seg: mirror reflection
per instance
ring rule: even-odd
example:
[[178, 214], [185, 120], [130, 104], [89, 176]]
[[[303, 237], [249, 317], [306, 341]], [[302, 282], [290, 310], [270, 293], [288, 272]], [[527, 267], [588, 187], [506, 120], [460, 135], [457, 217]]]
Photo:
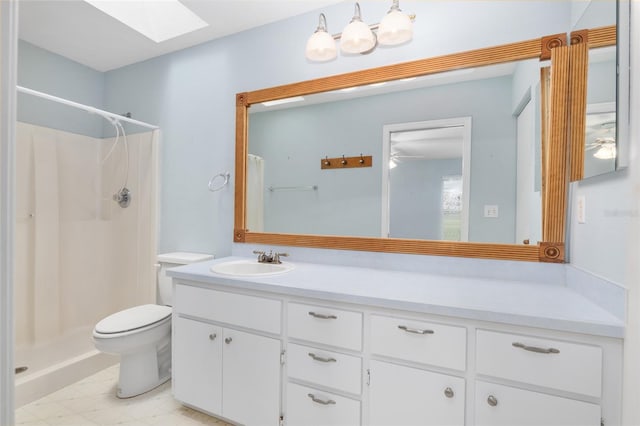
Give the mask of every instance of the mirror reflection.
[[[379, 85], [364, 86], [292, 99], [273, 105], [254, 104], [249, 108], [247, 196], [247, 227], [252, 232], [381, 237], [483, 242], [518, 243], [541, 240], [540, 173], [540, 60], [533, 60], [458, 70]], [[356, 157], [361, 155], [373, 157], [372, 167], [321, 170], [321, 160], [327, 158]], [[468, 135], [467, 143], [460, 135]]]
[[[617, 86], [618, 80], [617, 67], [616, 46], [610, 46], [589, 49], [589, 56], [587, 76], [587, 106], [585, 128], [584, 177], [585, 178], [615, 171], [620, 162], [618, 156], [624, 150], [620, 150], [616, 124], [617, 118]], [[617, 1], [591, 1], [575, 8], [583, 8], [582, 13], [574, 26], [574, 30], [603, 27], [617, 24]]]
[[585, 143], [584, 178], [614, 171], [616, 170], [616, 158], [617, 154], [616, 137], [616, 82], [617, 78], [616, 67], [616, 50], [615, 46], [601, 48], [590, 49], [589, 54], [588, 76], [587, 81], [587, 101]]

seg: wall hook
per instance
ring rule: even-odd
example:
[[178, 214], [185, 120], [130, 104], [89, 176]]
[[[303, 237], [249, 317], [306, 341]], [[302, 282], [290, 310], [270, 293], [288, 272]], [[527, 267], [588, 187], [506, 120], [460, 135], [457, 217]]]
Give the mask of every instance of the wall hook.
[[359, 162], [360, 164], [364, 164], [365, 161], [362, 153], [361, 152]]
[[331, 163], [330, 162], [328, 159], [328, 156], [325, 156], [324, 165], [326, 166], [330, 166]]
[[347, 165], [347, 161], [344, 155], [342, 157], [341, 164], [343, 165]]

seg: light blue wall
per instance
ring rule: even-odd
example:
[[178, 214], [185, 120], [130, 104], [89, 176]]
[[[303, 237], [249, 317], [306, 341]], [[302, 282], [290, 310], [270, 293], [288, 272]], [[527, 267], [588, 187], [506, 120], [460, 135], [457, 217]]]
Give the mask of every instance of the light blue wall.
[[[59, 97], [101, 109], [104, 101], [104, 74], [65, 58], [47, 51], [21, 40], [18, 49], [18, 85]], [[95, 137], [102, 137], [103, 129], [103, 118], [66, 106], [24, 94], [19, 94], [17, 105], [18, 120], [24, 122]]]
[[[307, 39], [317, 25], [317, 13], [306, 14], [107, 73], [105, 106], [110, 110], [131, 111], [141, 120], [159, 124], [163, 131], [162, 168], [162, 195], [159, 250], [198, 250], [222, 256], [230, 253], [233, 227], [233, 187], [211, 194], [206, 187], [208, 179], [214, 174], [234, 168], [234, 115], [235, 93], [377, 66], [533, 38], [566, 31], [570, 21], [570, 2], [528, 1], [402, 1], [402, 9], [417, 13], [414, 40], [405, 46], [393, 48], [380, 48], [368, 56], [342, 57], [328, 64], [311, 64], [304, 57], [304, 47]], [[323, 9], [327, 17], [330, 32], [337, 32], [351, 19], [354, 4], [345, 3]], [[364, 19], [371, 22], [379, 20], [388, 10], [388, 2], [364, 1], [361, 5]]]
[[[382, 143], [383, 125], [471, 116], [471, 181], [469, 215], [469, 241], [514, 243], [515, 215], [515, 121], [512, 115], [512, 77], [500, 77], [490, 79], [439, 86], [303, 107], [249, 114], [249, 152], [265, 158], [265, 186], [319, 185], [318, 191], [311, 193], [297, 191], [265, 192], [265, 231], [272, 232], [310, 233], [367, 236], [379, 236], [381, 228]], [[356, 156], [361, 154], [373, 156], [373, 166], [369, 168], [320, 170], [320, 159], [325, 157]], [[485, 204], [499, 205], [500, 217], [488, 219], [483, 217]]]

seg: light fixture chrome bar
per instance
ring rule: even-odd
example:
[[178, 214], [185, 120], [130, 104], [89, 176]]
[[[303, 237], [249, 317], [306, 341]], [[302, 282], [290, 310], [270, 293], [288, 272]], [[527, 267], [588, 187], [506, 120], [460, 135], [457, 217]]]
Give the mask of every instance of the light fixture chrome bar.
[[[372, 31], [374, 31], [378, 29], [380, 25], [380, 23], [376, 23], [374, 24], [370, 24], [369, 27]], [[333, 39], [338, 40], [340, 40], [342, 36], [342, 33], [337, 33], [331, 35]], [[416, 14], [410, 14], [408, 15], [412, 22], [415, 22]]]
[[123, 122], [125, 122], [152, 129], [158, 129], [159, 127], [151, 124], [136, 120], [117, 114], [79, 103], [55, 96], [17, 85], [16, 87], [17, 91], [23, 93], [38, 97], [86, 111], [90, 113], [97, 114], [103, 117], [117, 120]]

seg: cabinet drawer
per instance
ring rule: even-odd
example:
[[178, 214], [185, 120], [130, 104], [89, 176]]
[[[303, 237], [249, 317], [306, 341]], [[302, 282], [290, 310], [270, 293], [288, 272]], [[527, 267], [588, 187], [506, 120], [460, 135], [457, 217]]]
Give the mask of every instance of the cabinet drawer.
[[289, 377], [298, 379], [356, 394], [361, 394], [361, 380], [362, 358], [295, 344], [289, 344], [287, 357], [288, 363], [288, 373]]
[[355, 426], [360, 425], [360, 402], [355, 400], [295, 384], [288, 382], [287, 389], [287, 401], [286, 424], [290, 426]]
[[477, 334], [476, 365], [477, 373], [583, 394], [596, 397], [601, 397], [602, 351], [600, 347], [528, 336], [479, 330]]
[[360, 350], [362, 346], [362, 313], [347, 311], [333, 308], [295, 303], [289, 303], [288, 308], [288, 331], [289, 337], [355, 350]]
[[371, 315], [371, 352], [375, 354], [459, 370], [465, 370], [466, 364], [466, 328], [383, 316]]
[[546, 394], [478, 381], [476, 387], [475, 413], [477, 426], [508, 426], [531, 425], [560, 426], [599, 426], [601, 419], [601, 410], [599, 405]]
[[174, 295], [174, 310], [178, 313], [230, 324], [276, 334], [281, 333], [281, 301], [202, 288], [186, 285], [176, 284]]

